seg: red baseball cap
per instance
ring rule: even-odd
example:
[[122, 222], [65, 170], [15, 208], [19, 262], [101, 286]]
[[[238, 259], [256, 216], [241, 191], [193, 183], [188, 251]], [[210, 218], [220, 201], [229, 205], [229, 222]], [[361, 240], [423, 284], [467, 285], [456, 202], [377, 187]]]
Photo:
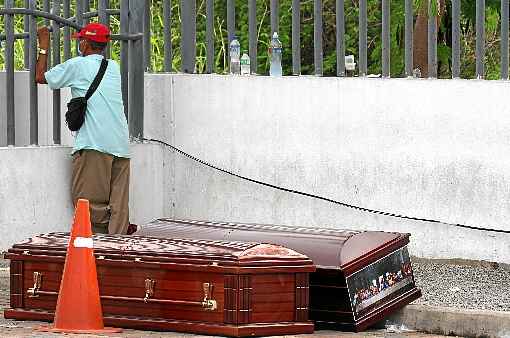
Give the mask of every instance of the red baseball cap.
[[110, 31], [108, 27], [102, 24], [98, 23], [90, 23], [84, 27], [78, 32], [73, 35], [73, 38], [82, 38], [93, 41], [98, 42], [108, 42], [110, 39]]

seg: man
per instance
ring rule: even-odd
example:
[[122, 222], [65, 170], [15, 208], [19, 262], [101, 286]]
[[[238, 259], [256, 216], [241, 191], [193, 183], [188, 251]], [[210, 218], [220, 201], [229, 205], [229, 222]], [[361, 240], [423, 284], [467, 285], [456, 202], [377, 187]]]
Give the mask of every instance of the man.
[[[129, 183], [130, 169], [129, 136], [122, 98], [120, 69], [116, 61], [108, 60], [108, 66], [100, 85], [88, 101], [85, 122], [76, 133], [74, 147], [72, 153], [72, 186], [71, 193], [74, 206], [79, 198], [88, 199], [90, 203], [92, 227], [93, 233], [126, 234], [129, 224]], [[49, 32], [46, 27], [38, 28], [39, 54], [36, 67], [36, 83], [47, 84], [53, 90], [70, 86], [73, 97], [84, 97], [93, 80], [97, 75], [103, 56], [103, 52], [110, 38], [110, 32], [107, 26], [91, 22], [73, 37], [79, 39], [79, 51], [81, 56], [70, 59], [47, 71], [47, 53], [49, 46]]]

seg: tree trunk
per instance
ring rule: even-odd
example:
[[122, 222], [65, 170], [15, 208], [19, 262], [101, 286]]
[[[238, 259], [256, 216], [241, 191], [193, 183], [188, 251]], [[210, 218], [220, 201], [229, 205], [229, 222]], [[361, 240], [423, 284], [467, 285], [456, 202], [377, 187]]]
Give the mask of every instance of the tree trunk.
[[[428, 0], [422, 0], [418, 12], [414, 28], [413, 37], [413, 69], [419, 69], [422, 77], [428, 77]], [[436, 19], [437, 30], [439, 27], [441, 18], [444, 14], [445, 10], [445, 0], [432, 0], [437, 2], [439, 10]]]

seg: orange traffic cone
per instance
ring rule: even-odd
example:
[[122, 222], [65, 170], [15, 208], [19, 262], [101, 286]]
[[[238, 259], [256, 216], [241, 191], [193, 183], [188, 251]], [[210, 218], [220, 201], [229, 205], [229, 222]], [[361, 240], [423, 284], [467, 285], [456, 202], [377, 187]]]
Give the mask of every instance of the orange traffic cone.
[[89, 207], [89, 200], [79, 199], [76, 206], [76, 210], [65, 262], [55, 314], [53, 326], [42, 327], [38, 330], [45, 331], [71, 333], [113, 333], [122, 331], [120, 329], [104, 327], [97, 277], [95, 258], [93, 252], [93, 246]]

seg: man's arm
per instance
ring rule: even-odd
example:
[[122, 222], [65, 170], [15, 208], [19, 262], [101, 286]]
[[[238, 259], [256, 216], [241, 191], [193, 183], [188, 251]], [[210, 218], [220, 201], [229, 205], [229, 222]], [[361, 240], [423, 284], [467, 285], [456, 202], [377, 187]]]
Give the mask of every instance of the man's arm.
[[[47, 60], [48, 56], [47, 53], [43, 54], [39, 52], [36, 66], [36, 70], [35, 79], [36, 83], [42, 84], [46, 84], [47, 82], [44, 75], [47, 70]], [[40, 27], [38, 31], [39, 48], [42, 50], [48, 51], [49, 47], [49, 32], [47, 27]]]

